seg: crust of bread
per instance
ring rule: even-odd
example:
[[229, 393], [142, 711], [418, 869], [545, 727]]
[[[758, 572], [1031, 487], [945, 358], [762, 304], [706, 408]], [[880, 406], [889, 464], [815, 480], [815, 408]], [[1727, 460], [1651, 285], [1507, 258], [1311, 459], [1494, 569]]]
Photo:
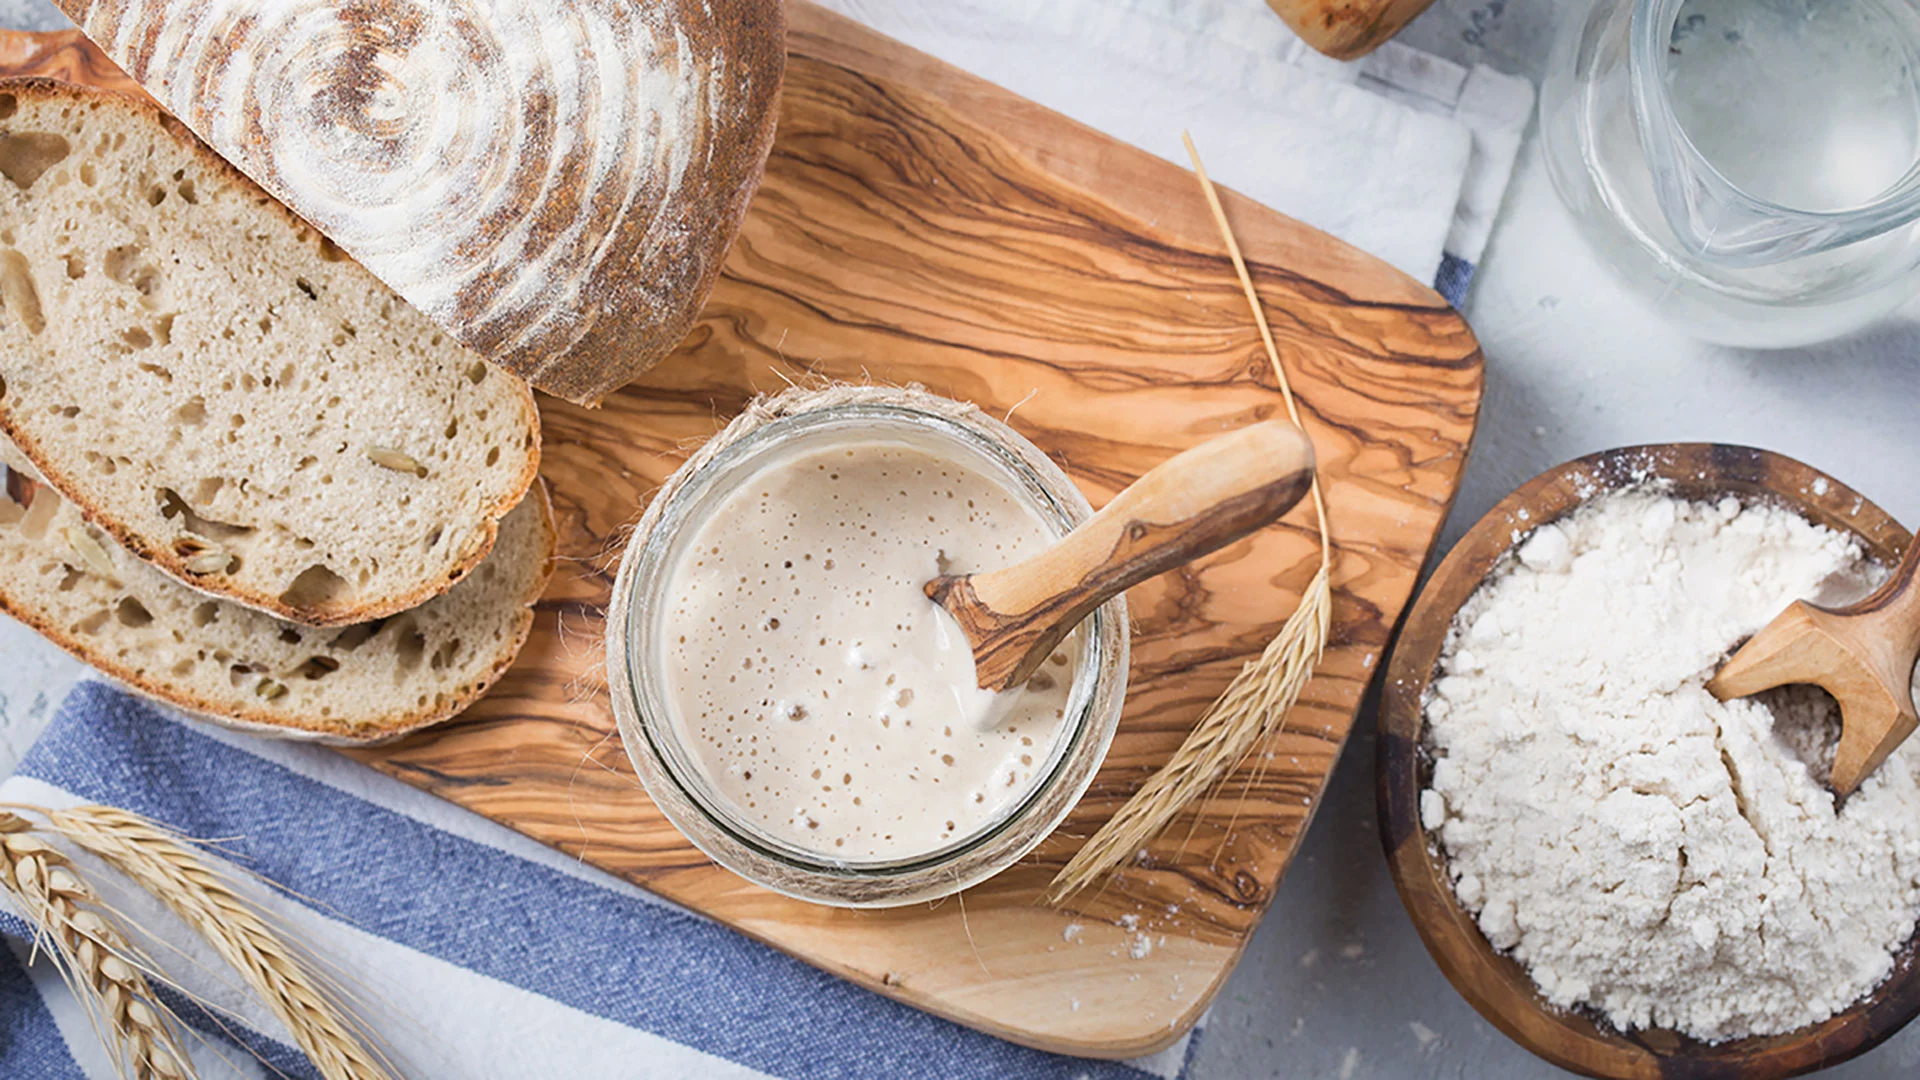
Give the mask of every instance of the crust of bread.
[[[331, 0], [292, 0], [263, 15], [239, 0], [182, 6], [161, 0], [57, 0], [59, 6], [133, 78], [262, 186], [312, 221], [453, 337], [554, 395], [590, 405], [653, 366], [679, 344], [704, 304], [762, 177], [774, 134], [786, 58], [786, 13], [780, 0], [481, 0], [456, 6], [362, 0], [347, 18]], [[431, 164], [449, 184], [415, 185], [426, 155], [447, 150], [434, 132], [451, 124], [472, 137]], [[405, 219], [414, 233], [407, 244], [394, 243], [392, 222]], [[287, 61], [268, 72], [254, 65], [267, 50]], [[473, 116], [514, 118], [504, 134]], [[395, 98], [408, 103], [399, 115], [372, 112]], [[348, 192], [375, 189], [381, 194], [359, 202]], [[364, 183], [392, 173], [392, 185]], [[499, 58], [517, 48], [515, 66]]]
[[485, 340], [465, 341], [468, 346], [522, 374], [541, 390], [579, 404], [596, 405], [603, 397], [636, 379], [670, 355], [686, 336], [703, 309], [760, 186], [776, 133], [786, 54], [786, 11], [781, 0], [714, 0], [714, 15], [730, 45], [730, 61], [766, 74], [755, 98], [742, 104], [739, 123], [733, 130], [707, 133], [712, 150], [700, 208], [685, 215], [694, 245], [646, 251], [632, 273], [654, 276], [675, 265], [693, 265], [699, 272], [682, 286], [682, 298], [669, 314], [655, 322], [621, 318], [611, 311], [561, 355], [549, 356], [530, 348], [502, 351], [499, 343]]
[[[490, 554], [497, 539], [499, 520], [520, 501], [506, 501], [476, 526], [482, 540], [441, 584], [417, 588], [382, 603], [293, 608], [276, 595], [242, 589], [216, 591], [201, 587], [180, 556], [166, 545], [152, 545], [103, 512], [87, 495], [85, 487], [57, 469], [50, 468], [45, 454], [37, 449], [31, 436], [14, 425], [4, 406], [0, 404], [0, 435], [13, 442], [38, 472], [93, 524], [112, 537], [117, 544], [187, 587], [208, 596], [237, 603], [304, 626], [320, 628], [352, 625], [394, 615], [428, 602], [462, 580]], [[538, 476], [539, 436], [536, 429], [534, 450], [519, 497], [527, 498]]]
[[551, 502], [544, 484], [535, 484], [526, 497], [537, 501], [545, 551], [542, 566], [518, 616], [511, 646], [500, 653], [483, 676], [474, 680], [465, 693], [449, 697], [437, 706], [424, 710], [398, 710], [345, 734], [323, 718], [279, 716], [257, 708], [227, 711], [204, 699], [139, 675], [113, 659], [89, 648], [86, 643], [53, 623], [44, 612], [13, 600], [0, 586], [0, 611], [27, 625], [56, 646], [110, 678], [146, 696], [181, 709], [213, 724], [254, 735], [337, 746], [368, 746], [388, 742], [454, 717], [483, 696], [511, 666], [529, 637], [535, 616], [534, 607], [557, 565], [557, 536]]
[[[444, 592], [487, 558], [497, 537], [499, 519], [516, 506], [535, 484], [543, 446], [537, 406], [530, 387], [516, 382], [533, 440], [521, 476], [475, 525], [482, 540], [443, 582], [431, 583], [381, 601], [299, 608], [286, 604], [279, 595], [238, 587], [211, 590], [185, 568], [186, 560], [166, 545], [154, 545], [106, 514], [88, 495], [84, 480], [70, 475], [55, 465], [29, 432], [17, 424], [4, 397], [0, 397], [0, 433], [15, 444], [42, 477], [78, 508], [88, 521], [110, 535], [120, 546], [194, 590], [242, 604], [306, 626], [327, 627], [351, 625], [393, 615], [420, 605]], [[155, 120], [178, 144], [190, 150], [205, 168], [218, 173], [257, 195], [261, 205], [282, 218], [290, 229], [325, 240], [322, 233], [209, 148], [190, 129], [146, 96], [32, 76], [0, 78], [0, 93], [82, 104], [104, 97], [125, 105]]]

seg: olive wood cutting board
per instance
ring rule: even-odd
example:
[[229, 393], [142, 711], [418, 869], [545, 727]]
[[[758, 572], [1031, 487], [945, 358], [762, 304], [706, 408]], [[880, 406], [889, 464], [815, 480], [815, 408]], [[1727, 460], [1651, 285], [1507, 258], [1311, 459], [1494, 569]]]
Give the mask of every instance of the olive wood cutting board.
[[[1282, 731], [1100, 892], [1058, 911], [1039, 902], [1044, 886], [1072, 852], [1171, 754], [1229, 679], [1275, 635], [1317, 567], [1311, 509], [1129, 593], [1135, 623], [1129, 703], [1104, 768], [1062, 829], [1011, 870], [953, 900], [887, 911], [841, 911], [781, 898], [715, 867], [666, 823], [640, 789], [618, 742], [601, 672], [600, 635], [622, 533], [664, 477], [752, 396], [810, 376], [920, 384], [1003, 415], [1065, 467], [1097, 506], [1158, 462], [1221, 431], [1284, 413], [1281, 397], [1215, 225], [1191, 174], [800, 0], [795, 0], [780, 128], [763, 185], [701, 320], [671, 359], [593, 411], [544, 397], [545, 466], [561, 528], [563, 561], [524, 653], [492, 693], [453, 724], [356, 757], [879, 993], [1032, 1047], [1118, 1058], [1159, 1050], [1188, 1029], [1224, 982], [1262, 915], [1315, 809], [1368, 684], [1456, 490], [1481, 402], [1483, 360], [1469, 327], [1435, 293], [1360, 251], [1231, 193], [1222, 192], [1319, 451], [1336, 552], [1332, 647]], [[125, 78], [77, 34], [0, 34], [0, 73], [35, 73], [125, 86]]]

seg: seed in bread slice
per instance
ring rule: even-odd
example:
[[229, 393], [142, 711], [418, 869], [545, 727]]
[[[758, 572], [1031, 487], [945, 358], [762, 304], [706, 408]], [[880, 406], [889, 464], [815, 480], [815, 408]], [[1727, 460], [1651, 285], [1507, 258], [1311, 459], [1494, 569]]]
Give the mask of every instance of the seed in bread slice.
[[552, 571], [556, 539], [544, 486], [538, 484], [501, 523], [498, 541], [480, 566], [449, 591], [417, 608], [382, 620], [336, 629], [305, 628], [186, 588], [120, 549], [55, 492], [20, 468], [16, 450], [0, 441], [0, 460], [13, 457], [0, 503], [0, 607], [67, 651], [137, 690], [230, 727], [261, 734], [339, 744], [380, 742], [451, 717], [473, 702], [500, 677], [525, 643], [533, 621], [532, 607]]
[[0, 87], [0, 424], [51, 485], [128, 550], [194, 587], [309, 625], [344, 625], [396, 613], [441, 594], [487, 555], [500, 517], [519, 502], [537, 473], [539, 420], [526, 384], [465, 350], [149, 103], [131, 96], [38, 80], [7, 80]]

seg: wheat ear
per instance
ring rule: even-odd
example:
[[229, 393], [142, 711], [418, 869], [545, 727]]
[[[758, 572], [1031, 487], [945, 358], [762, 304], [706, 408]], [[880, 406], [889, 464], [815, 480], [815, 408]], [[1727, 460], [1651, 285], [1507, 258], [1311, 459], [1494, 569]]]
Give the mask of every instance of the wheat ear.
[[173, 1033], [171, 1012], [157, 998], [136, 962], [126, 936], [95, 893], [62, 852], [31, 834], [32, 824], [16, 814], [0, 812], [0, 885], [15, 898], [36, 934], [36, 948], [44, 945], [55, 959], [66, 982], [80, 1000], [113, 1059], [116, 1075], [141, 1080], [185, 1080], [196, 1075]]
[[361, 1035], [363, 1028], [311, 970], [303, 957], [287, 946], [250, 902], [239, 896], [197, 850], [172, 831], [140, 815], [108, 806], [84, 806], [45, 813], [52, 828], [76, 845], [96, 855], [162, 901], [195, 928], [247, 982], [288, 1029], [296, 1043], [326, 1080], [390, 1080], [391, 1072], [383, 1058], [369, 1051]]
[[[1083, 846], [1049, 884], [1048, 899], [1056, 903], [1097, 882], [1128, 860], [1260, 743], [1283, 728], [1286, 715], [1296, 703], [1324, 653], [1330, 633], [1332, 553], [1321, 486], [1316, 472], [1310, 490], [1319, 528], [1320, 564], [1295, 610], [1258, 658], [1244, 666], [1167, 763]], [[1252, 279], [1214, 187], [1189, 135], [1182, 134], [1196, 174], [1248, 300], [1292, 423], [1301, 427], [1301, 416]]]

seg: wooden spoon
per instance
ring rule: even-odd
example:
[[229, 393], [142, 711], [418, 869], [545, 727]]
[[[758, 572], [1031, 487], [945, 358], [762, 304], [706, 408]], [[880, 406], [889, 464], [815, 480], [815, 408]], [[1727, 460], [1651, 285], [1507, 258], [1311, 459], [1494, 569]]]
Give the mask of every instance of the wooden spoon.
[[1082, 619], [1104, 602], [1136, 583], [1205, 555], [1278, 519], [1310, 489], [1314, 458], [1312, 444], [1300, 430], [1281, 421], [1265, 421], [1219, 436], [1170, 458], [1135, 481], [1084, 524], [1042, 553], [1005, 569], [965, 576], [944, 575], [926, 583], [925, 593], [954, 616], [972, 644], [979, 687], [999, 692], [1023, 683]]
[[1810, 683], [1824, 687], [1840, 704], [1843, 730], [1829, 784], [1837, 794], [1847, 795], [1920, 725], [1913, 702], [1911, 679], [1920, 656], [1920, 591], [1914, 588], [1916, 572], [1920, 570], [1920, 539], [1910, 543], [1894, 575], [1864, 601], [1833, 609], [1798, 600], [1764, 627], [1727, 661], [1707, 687], [1720, 700], [1746, 696], [1782, 685]]

